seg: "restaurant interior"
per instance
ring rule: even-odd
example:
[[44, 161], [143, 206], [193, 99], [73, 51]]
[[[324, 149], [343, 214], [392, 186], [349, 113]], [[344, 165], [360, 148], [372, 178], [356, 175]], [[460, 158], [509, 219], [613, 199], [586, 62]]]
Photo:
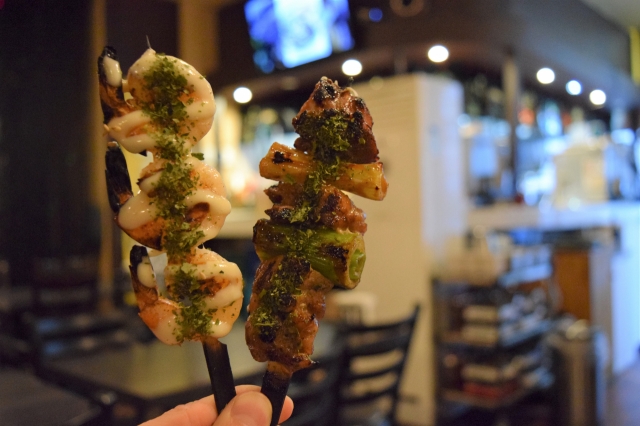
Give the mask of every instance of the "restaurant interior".
[[[159, 341], [140, 318], [130, 272], [130, 252], [136, 242], [118, 228], [106, 189], [105, 156], [110, 138], [100, 101], [97, 61], [106, 44], [116, 49], [123, 75], [148, 48], [182, 59], [204, 75], [214, 91], [216, 110], [211, 129], [192, 149], [220, 174], [232, 209], [217, 236], [201, 244], [237, 265], [242, 274], [244, 300], [238, 320], [222, 340], [228, 351], [235, 384], [261, 384], [266, 366], [254, 360], [245, 340], [245, 323], [256, 272], [262, 260], [254, 246], [254, 226], [272, 206], [265, 190], [275, 183], [260, 176], [260, 162], [275, 141], [292, 149], [298, 136], [292, 121], [324, 75], [363, 98], [375, 123], [372, 128], [389, 188], [384, 202], [348, 195], [366, 215], [366, 264], [358, 288], [329, 290], [314, 347], [313, 366], [294, 373], [288, 388], [296, 408], [287, 425], [426, 425], [623, 426], [640, 424], [640, 408], [633, 398], [640, 392], [640, 6], [633, 0], [0, 0], [0, 425], [134, 425], [212, 393], [212, 378], [199, 341], [170, 346]], [[134, 192], [139, 191], [137, 177], [154, 157], [124, 152]], [[163, 275], [162, 255], [150, 257], [157, 278]]]

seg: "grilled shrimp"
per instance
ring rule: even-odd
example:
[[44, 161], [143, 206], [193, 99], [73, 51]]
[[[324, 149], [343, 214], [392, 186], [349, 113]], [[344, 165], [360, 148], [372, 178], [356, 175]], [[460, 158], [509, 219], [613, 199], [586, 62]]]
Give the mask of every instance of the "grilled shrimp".
[[[207, 337], [222, 337], [229, 333], [234, 322], [239, 316], [243, 298], [241, 273], [236, 264], [229, 262], [214, 252], [204, 249], [197, 249], [190, 263], [170, 264], [165, 268], [165, 278], [169, 295], [177, 291], [171, 287], [177, 285], [174, 277], [182, 272], [194, 272], [199, 286], [191, 291], [202, 295], [200, 302], [202, 306], [194, 306], [197, 302], [191, 301], [191, 305], [185, 307], [180, 303], [160, 295], [156, 279], [146, 248], [141, 246], [134, 246], [130, 253], [130, 268], [133, 287], [141, 318], [159, 340], [167, 344], [180, 344], [185, 337], [194, 340], [203, 340]], [[196, 317], [200, 311], [204, 317]]]
[[[145, 247], [135, 245], [130, 252], [130, 269], [134, 291], [142, 320], [163, 343], [179, 344], [186, 340], [211, 341], [228, 334], [241, 309], [243, 296], [241, 272], [237, 266], [212, 251], [196, 247], [217, 235], [231, 209], [220, 174], [190, 153], [191, 147], [209, 131], [215, 110], [215, 104], [209, 83], [189, 65], [175, 58], [157, 54], [151, 48], [130, 68], [127, 80], [123, 80], [115, 50], [107, 46], [98, 61], [101, 102], [108, 134], [113, 140], [107, 144], [106, 163], [106, 178], [109, 201], [116, 222], [121, 229], [140, 244], [167, 253], [168, 264], [164, 271], [167, 294], [161, 294]], [[152, 153], [153, 161], [142, 170], [138, 180], [139, 192], [134, 195], [126, 162], [121, 146], [133, 153]]]
[[[138, 183], [141, 190], [135, 196], [132, 190], [124, 156], [119, 146], [115, 143], [111, 143], [106, 154], [106, 168], [107, 186], [111, 208], [116, 215], [115, 219], [120, 228], [135, 240], [144, 245], [159, 250], [163, 250], [163, 239], [166, 228], [164, 219], [158, 215], [157, 206], [153, 201], [166, 163], [165, 159], [156, 159], [145, 168]], [[189, 157], [187, 162], [192, 177], [198, 181], [194, 192], [184, 198], [188, 209], [185, 219], [186, 223], [197, 224], [197, 228], [203, 232], [203, 236], [198, 240], [197, 245], [213, 238], [217, 235], [224, 223], [226, 217], [230, 212], [231, 206], [225, 195], [225, 189], [218, 171], [194, 157]]]
[[155, 153], [158, 140], [154, 135], [163, 132], [152, 123], [151, 115], [142, 110], [142, 105], [153, 105], [159, 94], [148, 88], [152, 85], [153, 67], [157, 66], [157, 58], [172, 62], [186, 79], [188, 89], [181, 93], [178, 99], [184, 106], [187, 119], [180, 129], [180, 134], [185, 135], [190, 147], [200, 140], [211, 128], [216, 107], [212, 89], [207, 80], [190, 65], [175, 57], [156, 54], [150, 47], [130, 68], [126, 80], [122, 78], [122, 73], [114, 49], [106, 47], [98, 60], [101, 102], [104, 116], [104, 123], [109, 135], [131, 153], [140, 153], [148, 150]]

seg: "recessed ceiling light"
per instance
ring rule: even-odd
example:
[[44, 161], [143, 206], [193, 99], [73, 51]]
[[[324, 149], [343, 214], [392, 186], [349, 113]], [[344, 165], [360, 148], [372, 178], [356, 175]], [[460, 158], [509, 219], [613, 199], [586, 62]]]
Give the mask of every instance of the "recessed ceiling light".
[[383, 13], [381, 9], [376, 7], [369, 9], [368, 16], [371, 22], [379, 22], [381, 21], [383, 17]]
[[589, 96], [590, 101], [595, 105], [599, 106], [602, 105], [606, 102], [606, 94], [602, 90], [596, 89], [591, 92]]
[[251, 90], [246, 87], [239, 87], [235, 89], [233, 93], [233, 97], [235, 101], [242, 104], [247, 103], [252, 99], [252, 94]]
[[555, 79], [555, 74], [553, 70], [545, 67], [546, 68], [541, 68], [537, 73], [536, 75], [538, 80], [541, 84], [548, 84], [552, 83]]
[[382, 77], [378, 76], [374, 76], [369, 80], [369, 84], [372, 89], [376, 90], [380, 90], [384, 85], [384, 81]]
[[349, 59], [344, 62], [342, 66], [342, 71], [345, 75], [350, 76], [354, 76], [359, 75], [362, 71], [362, 65], [358, 60], [354, 59]]
[[443, 62], [449, 58], [449, 52], [447, 48], [441, 45], [435, 45], [430, 48], [427, 53], [427, 57], [433, 62], [438, 63]]
[[566, 89], [569, 94], [574, 95], [578, 95], [582, 93], [582, 88], [581, 83], [576, 80], [570, 80], [566, 85]]
[[283, 77], [280, 81], [280, 87], [284, 90], [295, 90], [299, 87], [300, 83], [298, 78], [291, 76], [285, 76], [287, 77]]

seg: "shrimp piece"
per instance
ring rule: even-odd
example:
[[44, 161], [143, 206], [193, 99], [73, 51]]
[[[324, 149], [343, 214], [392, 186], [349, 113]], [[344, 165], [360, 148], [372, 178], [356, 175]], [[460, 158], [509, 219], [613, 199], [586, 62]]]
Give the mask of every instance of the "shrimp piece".
[[153, 102], [155, 95], [152, 89], [153, 83], [147, 83], [145, 78], [157, 63], [158, 59], [172, 62], [186, 80], [188, 88], [178, 99], [184, 106], [187, 119], [180, 129], [180, 134], [185, 136], [189, 148], [202, 138], [211, 128], [216, 107], [212, 89], [207, 80], [189, 64], [172, 56], [158, 55], [151, 47], [130, 67], [126, 80], [122, 79], [122, 74], [114, 49], [106, 46], [98, 61], [101, 103], [103, 109], [105, 126], [109, 135], [131, 153], [155, 152], [157, 140], [153, 135], [162, 132], [152, 122], [150, 114], [142, 110], [143, 106]]
[[[162, 251], [165, 231], [165, 220], [158, 215], [158, 208], [154, 202], [155, 192], [167, 161], [160, 159], [156, 159], [142, 171], [142, 176], [138, 183], [141, 190], [135, 196], [132, 190], [124, 156], [117, 143], [110, 143], [108, 147], [106, 158], [106, 176], [110, 205], [115, 214], [114, 219], [120, 228], [132, 238], [143, 245]], [[194, 157], [188, 157], [187, 164], [192, 178], [197, 180], [196, 190], [184, 198], [188, 210], [184, 221], [193, 225], [204, 234], [196, 244], [201, 244], [217, 235], [231, 209], [221, 177], [218, 171]]]
[[135, 296], [140, 311], [139, 316], [159, 340], [166, 344], [173, 345], [181, 344], [185, 340], [204, 340], [208, 337], [221, 338], [229, 333], [235, 320], [239, 317], [243, 297], [241, 273], [236, 264], [229, 262], [214, 252], [204, 249], [198, 249], [191, 263], [169, 264], [165, 270], [168, 293], [173, 295], [177, 290], [170, 287], [176, 284], [174, 279], [179, 270], [191, 272], [195, 269], [199, 288], [192, 291], [204, 293], [203, 304], [206, 323], [194, 326], [187, 315], [189, 308], [181, 303], [161, 296], [146, 247], [134, 246], [130, 253], [130, 269]]

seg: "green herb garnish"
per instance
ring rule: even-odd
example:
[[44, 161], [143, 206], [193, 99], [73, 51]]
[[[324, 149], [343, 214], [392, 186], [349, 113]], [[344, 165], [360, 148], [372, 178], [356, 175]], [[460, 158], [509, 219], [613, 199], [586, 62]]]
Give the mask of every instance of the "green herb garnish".
[[145, 88], [150, 94], [147, 100], [139, 101], [143, 113], [149, 117], [155, 131], [152, 135], [156, 141], [157, 158], [165, 160], [163, 172], [153, 191], [153, 201], [158, 209], [157, 216], [165, 220], [165, 226], [162, 245], [167, 254], [170, 263], [182, 264], [173, 277], [174, 281], [168, 291], [170, 298], [179, 304], [180, 312], [176, 320], [179, 326], [177, 338], [180, 342], [201, 335], [209, 335], [211, 326], [211, 313], [207, 311], [194, 268], [185, 262], [198, 242], [204, 237], [204, 233], [187, 220], [188, 207], [185, 202], [185, 197], [193, 194], [197, 187], [198, 182], [190, 164], [186, 161], [190, 155], [201, 160], [205, 159], [201, 153], [190, 154], [190, 145], [189, 132], [195, 124], [189, 118], [186, 107], [193, 103], [192, 93], [193, 89], [179, 68], [179, 62], [162, 54], [158, 54], [155, 61], [143, 77]]

